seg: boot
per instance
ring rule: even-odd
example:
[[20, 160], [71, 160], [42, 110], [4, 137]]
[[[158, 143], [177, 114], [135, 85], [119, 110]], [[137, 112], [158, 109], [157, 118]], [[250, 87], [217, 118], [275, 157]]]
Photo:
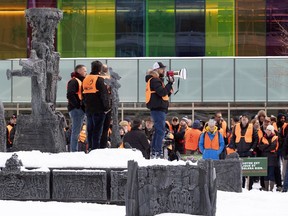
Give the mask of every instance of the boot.
[[264, 189], [262, 190], [267, 191], [268, 191], [269, 185], [269, 181], [264, 181]]
[[274, 183], [276, 183], [274, 181], [270, 181], [270, 191], [273, 191], [274, 187]]

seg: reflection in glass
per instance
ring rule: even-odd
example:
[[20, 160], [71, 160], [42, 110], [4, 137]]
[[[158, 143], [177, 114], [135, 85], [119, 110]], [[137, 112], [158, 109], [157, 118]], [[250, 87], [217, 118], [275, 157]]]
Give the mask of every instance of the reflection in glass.
[[57, 34], [58, 39], [57, 42], [57, 51], [61, 53], [61, 57], [86, 57], [86, 27], [85, 23], [86, 19], [86, 8], [85, 1], [81, 0], [58, 0], [58, 8], [63, 11], [63, 18], [59, 24]]
[[158, 1], [154, 0], [147, 0], [146, 3], [146, 56], [175, 56], [175, 14], [174, 16], [175, 10], [175, 4], [174, 0], [162, 0]]
[[265, 0], [237, 0], [238, 3], [236, 7], [236, 11], [237, 15], [236, 17], [237, 21], [236, 26], [237, 24], [236, 33], [236, 41], [237, 47], [236, 52], [236, 56], [266, 56], [266, 50], [265, 46], [266, 40], [266, 23], [265, 4]]
[[206, 56], [235, 56], [235, 45], [234, 22], [234, 0], [206, 0]]
[[17, 58], [26, 58], [26, 20], [24, 16], [24, 12], [26, 8], [26, 1], [19, 1], [15, 2], [15, 0], [4, 0], [6, 1], [1, 1], [0, 6], [0, 27], [1, 31], [0, 38], [0, 59]]
[[176, 0], [176, 23], [175, 28], [176, 26], [176, 56], [205, 56], [205, 10], [204, 12], [205, 6], [205, 0]]
[[236, 59], [235, 62], [235, 101], [238, 102], [250, 101], [257, 102], [265, 102], [266, 100], [266, 59]]
[[287, 95], [288, 89], [288, 64], [287, 59], [269, 59], [268, 62], [268, 101], [271, 102], [287, 101], [288, 99]]
[[144, 33], [145, 5], [143, 0], [131, 0], [119, 1], [116, 2], [116, 43], [116, 57], [139, 57], [144, 56]]
[[115, 0], [87, 0], [87, 21], [83, 21], [87, 23], [87, 57], [115, 57]]
[[284, 56], [288, 55], [288, 49], [287, 45], [283, 46], [284, 45], [282, 41], [286, 39], [283, 36], [287, 38], [287, 34], [283, 34], [283, 30], [281, 30], [281, 25], [285, 29], [287, 29], [288, 25], [288, 3], [287, 1], [279, 0], [266, 0], [266, 17], [267, 21], [266, 28], [266, 55], [269, 56], [280, 56], [278, 55]]
[[234, 71], [234, 59], [223, 59], [204, 59], [203, 62], [203, 102], [214, 102], [218, 101], [220, 102], [224, 102], [234, 101], [234, 91], [233, 87]]

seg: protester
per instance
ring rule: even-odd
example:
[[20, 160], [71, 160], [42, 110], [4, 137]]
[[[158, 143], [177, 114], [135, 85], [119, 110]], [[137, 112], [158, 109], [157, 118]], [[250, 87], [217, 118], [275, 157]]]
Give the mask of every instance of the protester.
[[164, 74], [166, 66], [165, 66], [160, 62], [155, 62], [153, 66], [153, 71], [150, 71], [148, 75], [147, 74], [145, 78], [146, 82], [146, 105], [149, 110], [154, 123], [154, 127], [155, 131], [151, 144], [151, 158], [163, 157], [162, 143], [165, 135], [165, 125], [166, 115], [168, 111], [169, 103], [169, 96], [171, 95], [172, 87], [174, 81], [174, 77], [168, 75], [168, 83], [164, 86]]
[[192, 125], [192, 128], [188, 128], [186, 131], [184, 136], [185, 140], [185, 146], [186, 154], [193, 154], [198, 153], [198, 145], [200, 137], [200, 136], [202, 133], [201, 128], [201, 124], [199, 120], [195, 120]]
[[16, 132], [17, 115], [15, 114], [13, 114], [10, 118], [8, 123], [6, 127], [6, 149], [8, 152], [12, 150], [14, 138], [14, 136]]
[[81, 130], [81, 129], [85, 115], [85, 108], [82, 99], [83, 99], [82, 92], [83, 88], [82, 87], [82, 83], [87, 73], [87, 68], [83, 65], [77, 65], [75, 68], [74, 72], [71, 74], [71, 78], [67, 85], [67, 92], [68, 106], [67, 106], [70, 118], [72, 123], [71, 127], [70, 152], [74, 152], [78, 151], [78, 137]]
[[98, 75], [102, 69], [102, 63], [96, 60], [91, 63], [91, 72], [83, 81], [83, 99], [85, 106], [85, 110], [87, 118], [87, 126], [89, 149], [93, 150], [100, 148], [100, 140], [102, 135], [103, 127], [104, 122], [106, 113], [109, 111], [109, 95], [107, 87], [104, 82], [104, 79]]
[[142, 129], [142, 121], [139, 119], [134, 119], [132, 122], [132, 124], [131, 131], [124, 135], [123, 139], [123, 143], [129, 143], [130, 146], [139, 150], [142, 152], [144, 158], [149, 159], [150, 157], [150, 153], [149, 155], [150, 150], [150, 146], [147, 139], [145, 134]]
[[218, 160], [220, 155], [223, 150], [225, 146], [225, 144], [223, 136], [218, 130], [217, 125], [216, 127], [216, 122], [214, 119], [210, 119], [207, 124], [208, 125], [204, 128], [204, 132], [201, 134], [199, 142], [199, 147], [200, 151], [203, 155], [202, 158], [205, 159], [209, 159]]

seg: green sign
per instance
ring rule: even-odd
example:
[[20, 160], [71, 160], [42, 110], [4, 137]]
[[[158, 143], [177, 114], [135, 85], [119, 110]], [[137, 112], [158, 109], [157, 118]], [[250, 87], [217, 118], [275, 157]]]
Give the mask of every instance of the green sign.
[[242, 163], [242, 175], [245, 176], [267, 176], [267, 158], [265, 157], [255, 157], [253, 158], [240, 158], [243, 160]]

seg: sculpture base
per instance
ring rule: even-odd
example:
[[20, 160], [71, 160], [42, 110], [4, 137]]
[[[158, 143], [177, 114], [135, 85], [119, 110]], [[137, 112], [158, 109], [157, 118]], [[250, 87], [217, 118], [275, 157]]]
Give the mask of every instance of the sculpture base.
[[48, 152], [55, 153], [62, 152], [66, 151], [66, 142], [64, 130], [65, 124], [64, 125], [65, 120], [64, 116], [54, 115], [48, 115], [46, 116], [22, 115], [18, 116], [17, 121], [16, 132], [12, 149], [12, 151], [25, 151], [38, 150], [42, 152]]

